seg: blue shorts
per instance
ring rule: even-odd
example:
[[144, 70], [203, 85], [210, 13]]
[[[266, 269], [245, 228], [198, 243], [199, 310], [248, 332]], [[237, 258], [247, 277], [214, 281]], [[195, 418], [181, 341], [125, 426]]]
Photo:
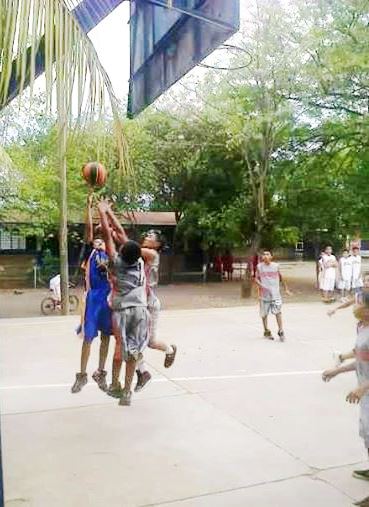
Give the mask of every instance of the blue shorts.
[[84, 337], [85, 341], [90, 342], [97, 336], [99, 331], [104, 335], [109, 336], [112, 334], [112, 315], [111, 310], [108, 304], [107, 299], [109, 292], [105, 289], [91, 289], [87, 292], [86, 301], [84, 327]]

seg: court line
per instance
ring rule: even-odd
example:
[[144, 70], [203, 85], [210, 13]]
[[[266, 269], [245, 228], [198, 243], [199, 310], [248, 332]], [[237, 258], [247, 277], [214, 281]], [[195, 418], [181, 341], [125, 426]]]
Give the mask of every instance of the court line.
[[[292, 376], [315, 375], [321, 374], [322, 370], [310, 370], [306, 371], [273, 372], [261, 373], [233, 375], [209, 376], [178, 377], [170, 378], [156, 378], [151, 381], [155, 383], [178, 382], [206, 381], [223, 380], [251, 379], [277, 377]], [[0, 390], [10, 390], [31, 389], [54, 388], [68, 388], [71, 384], [58, 383], [60, 384], [44, 384], [26, 385], [4, 386], [0, 386]], [[97, 383], [91, 382], [86, 385], [89, 386], [96, 386]]]

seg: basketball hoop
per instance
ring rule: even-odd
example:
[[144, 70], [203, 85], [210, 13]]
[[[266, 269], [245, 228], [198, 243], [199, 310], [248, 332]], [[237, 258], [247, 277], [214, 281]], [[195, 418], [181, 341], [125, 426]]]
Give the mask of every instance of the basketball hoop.
[[247, 64], [234, 67], [222, 67], [214, 66], [202, 63], [199, 64], [199, 66], [205, 68], [215, 70], [232, 71], [241, 70], [246, 68], [249, 67], [252, 62], [253, 58], [251, 53], [247, 50], [239, 46], [234, 45], [230, 44], [224, 44], [214, 50], [216, 51], [223, 50], [236, 50], [241, 52], [246, 53], [249, 58], [249, 60]]

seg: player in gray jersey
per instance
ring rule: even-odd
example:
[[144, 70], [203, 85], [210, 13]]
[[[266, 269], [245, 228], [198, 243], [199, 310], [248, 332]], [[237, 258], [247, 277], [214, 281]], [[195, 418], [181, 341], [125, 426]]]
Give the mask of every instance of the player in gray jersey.
[[[118, 251], [113, 240], [109, 217], [111, 211], [108, 202], [102, 201], [98, 207], [101, 223], [106, 245], [106, 251], [110, 260], [109, 268], [112, 285], [112, 291], [109, 297], [111, 307], [113, 311], [113, 330], [116, 341], [115, 353], [113, 362], [112, 383], [108, 391], [114, 391], [120, 399], [120, 405], [131, 405], [131, 388], [137, 362], [142, 358], [142, 354], [148, 342], [148, 332], [149, 318], [147, 307], [146, 281], [143, 262], [141, 258], [142, 253], [140, 245], [134, 241], [125, 241], [120, 247]], [[126, 364], [124, 389], [122, 390], [119, 382], [120, 372], [123, 360]]]
[[[162, 244], [162, 239], [159, 231], [149, 231], [144, 238], [141, 247], [141, 254], [144, 261], [146, 278], [146, 287], [148, 302], [148, 310], [150, 315], [149, 328], [148, 332], [149, 336], [148, 346], [154, 349], [163, 351], [165, 354], [164, 366], [168, 368], [172, 365], [175, 359], [177, 348], [175, 345], [169, 345], [157, 339], [157, 327], [160, 308], [160, 301], [157, 295], [157, 289], [159, 277], [159, 272], [160, 258], [159, 254]], [[112, 211], [109, 203], [105, 203], [106, 215], [113, 231], [117, 242], [124, 245], [129, 239], [119, 221]], [[141, 359], [138, 364], [136, 392], [141, 390], [151, 379], [151, 375], [147, 370], [145, 363]], [[120, 392], [119, 385], [116, 380], [117, 376], [114, 372], [112, 384], [108, 390], [108, 394], [118, 397]], [[121, 361], [116, 354], [113, 363], [113, 372], [118, 371], [120, 367]]]
[[[360, 406], [359, 433], [363, 440], [368, 453], [369, 453], [369, 293], [367, 288], [362, 293], [361, 302], [355, 306], [354, 315], [358, 321], [357, 330], [357, 337], [353, 354], [355, 361], [349, 364], [330, 369], [323, 372], [323, 379], [326, 383], [338, 375], [348, 372], [356, 371], [358, 386], [347, 395], [346, 400], [350, 403], [358, 403]], [[369, 469], [365, 470], [355, 470], [352, 475], [357, 478], [369, 481]], [[356, 505], [369, 505], [369, 497], [355, 504]]]
[[280, 272], [278, 263], [272, 262], [273, 257], [270, 251], [264, 250], [262, 258], [262, 262], [258, 263], [256, 274], [255, 281], [259, 288], [260, 314], [262, 319], [264, 330], [264, 337], [273, 340], [272, 334], [268, 327], [268, 315], [270, 313], [276, 316], [278, 327], [278, 335], [281, 341], [285, 341], [285, 336], [283, 328], [282, 317], [282, 300], [280, 290], [280, 283], [282, 283], [287, 294], [291, 294]]

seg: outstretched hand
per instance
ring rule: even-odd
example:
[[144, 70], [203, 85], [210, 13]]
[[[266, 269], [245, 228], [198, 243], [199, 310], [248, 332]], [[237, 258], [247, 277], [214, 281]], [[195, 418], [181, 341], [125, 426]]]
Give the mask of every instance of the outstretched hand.
[[322, 379], [324, 382], [328, 382], [335, 377], [338, 373], [338, 372], [336, 368], [332, 369], [326, 370], [322, 373]]
[[349, 393], [346, 397], [346, 401], [352, 404], [356, 404], [360, 402], [361, 398], [363, 397], [366, 391], [366, 389], [362, 387], [358, 387]]
[[106, 198], [99, 201], [98, 205], [98, 209], [102, 212], [106, 212], [110, 210], [111, 210], [112, 203], [111, 202], [108, 198]]

